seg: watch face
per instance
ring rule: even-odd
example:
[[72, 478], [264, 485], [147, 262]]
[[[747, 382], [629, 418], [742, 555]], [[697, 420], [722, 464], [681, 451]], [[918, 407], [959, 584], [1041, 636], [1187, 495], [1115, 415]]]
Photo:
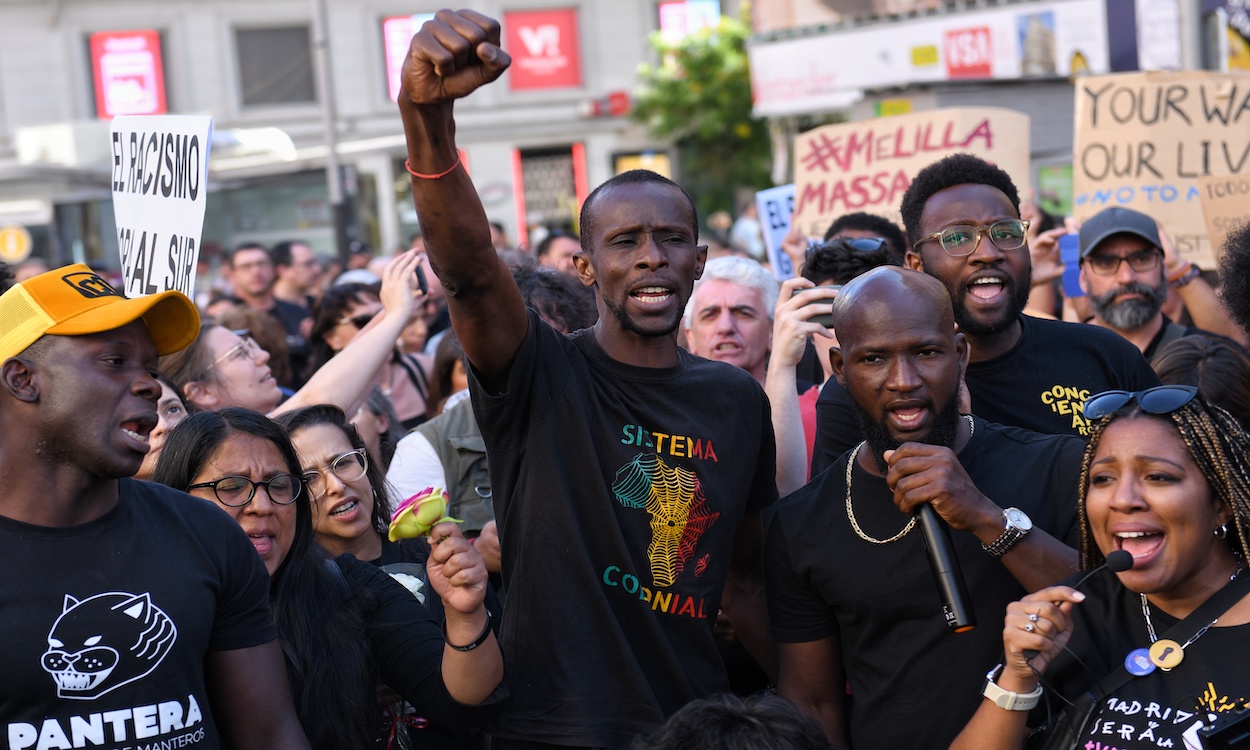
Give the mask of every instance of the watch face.
[[1032, 527], [1031, 519], [1022, 511], [1016, 508], [1010, 508], [1005, 511], [1005, 520], [1008, 525], [1022, 531], [1029, 531]]

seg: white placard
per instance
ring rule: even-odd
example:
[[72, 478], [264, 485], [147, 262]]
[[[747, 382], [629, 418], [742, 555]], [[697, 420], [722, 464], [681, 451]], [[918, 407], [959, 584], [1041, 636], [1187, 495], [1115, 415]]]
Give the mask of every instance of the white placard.
[[761, 225], [769, 262], [777, 279], [782, 280], [791, 278], [796, 274], [792, 262], [782, 249], [782, 243], [791, 226], [791, 217], [794, 207], [795, 185], [791, 184], [757, 192], [755, 197], [759, 220]]
[[124, 292], [131, 298], [174, 289], [194, 297], [196, 268], [207, 198], [207, 170], [213, 121], [207, 116], [129, 116], [113, 118], [110, 139], [114, 214], [117, 228]]

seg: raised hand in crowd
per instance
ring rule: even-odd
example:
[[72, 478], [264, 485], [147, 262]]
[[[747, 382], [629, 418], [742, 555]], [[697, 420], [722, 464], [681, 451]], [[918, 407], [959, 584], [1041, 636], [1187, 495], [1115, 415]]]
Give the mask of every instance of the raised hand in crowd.
[[417, 296], [415, 271], [424, 256], [419, 250], [408, 250], [396, 256], [384, 269], [380, 295], [383, 310], [336, 356], [330, 359], [309, 378], [305, 386], [271, 412], [272, 416], [315, 404], [324, 403], [336, 405], [349, 414], [355, 413], [372, 387], [379, 368], [387, 361], [400, 335], [409, 322]]
[[1169, 282], [1169, 297], [1163, 308], [1163, 313], [1176, 322], [1182, 309], [1187, 310], [1194, 327], [1231, 338], [1245, 346], [1250, 346], [1250, 337], [1232, 321], [1211, 285], [1198, 272], [1197, 266], [1181, 257], [1174, 244], [1162, 225], [1156, 222], [1164, 258], [1165, 268]]
[[424, 24], [420, 32], [413, 37], [402, 72], [401, 104], [406, 101], [415, 105], [434, 104], [464, 97], [486, 84], [498, 78], [511, 63], [511, 58], [500, 46], [500, 27], [497, 21], [472, 10], [457, 12], [441, 11]]
[[771, 351], [765, 383], [765, 390], [771, 405], [773, 426], [777, 442], [777, 483], [779, 494], [783, 496], [803, 486], [807, 481], [810, 456], [801, 416], [797, 388], [797, 367], [804, 353], [809, 336], [829, 339], [836, 346], [836, 338], [831, 328], [811, 319], [818, 315], [829, 315], [832, 310], [832, 299], [837, 294], [826, 289], [816, 289], [812, 281], [802, 277], [796, 277], [783, 282], [774, 313]]

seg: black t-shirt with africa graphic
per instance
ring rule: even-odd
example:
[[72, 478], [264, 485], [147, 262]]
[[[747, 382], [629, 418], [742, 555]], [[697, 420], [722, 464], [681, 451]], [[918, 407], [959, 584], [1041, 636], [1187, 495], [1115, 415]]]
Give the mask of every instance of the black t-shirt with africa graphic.
[[[1082, 412], [1085, 398], [1100, 392], [1115, 389], [1135, 391], [1158, 385], [1160, 381], [1136, 347], [1113, 331], [1095, 326], [1022, 316], [1022, 335], [1014, 349], [995, 359], [969, 363], [965, 379], [972, 399], [972, 413], [988, 421], [1048, 434], [1088, 435], [1089, 425]], [[847, 390], [833, 378], [823, 387], [817, 405], [817, 433], [812, 460], [812, 477], [827, 467], [864, 439]]]
[[503, 395], [489, 395], [471, 375], [472, 399], [487, 447], [502, 551], [502, 570], [507, 592], [501, 642], [512, 698], [492, 733], [501, 738], [624, 749], [638, 733], [652, 730], [688, 701], [727, 689], [726, 675], [711, 634], [742, 516], [775, 501], [775, 449], [767, 402], [760, 386], [744, 370], [681, 353], [675, 368], [632, 367], [609, 358], [587, 329], [565, 337], [530, 312], [529, 331], [517, 354]]

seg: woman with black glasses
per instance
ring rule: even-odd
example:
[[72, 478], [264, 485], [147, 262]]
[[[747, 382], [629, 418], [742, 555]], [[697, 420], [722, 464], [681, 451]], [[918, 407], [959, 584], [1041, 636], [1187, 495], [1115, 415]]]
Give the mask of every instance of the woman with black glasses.
[[346, 554], [329, 562], [314, 541], [312, 503], [297, 455], [282, 427], [258, 413], [235, 407], [188, 417], [168, 437], [154, 479], [216, 504], [236, 519], [264, 561], [271, 578], [270, 603], [284, 653], [297, 713], [313, 748], [328, 750], [369, 748], [385, 737], [375, 689], [381, 680], [427, 717], [456, 726], [477, 726], [493, 713], [501, 695], [502, 659], [484, 602], [487, 578], [484, 563], [453, 523], [441, 524], [432, 531], [440, 541], [432, 548], [427, 565], [431, 589], [439, 594], [445, 613], [442, 627], [408, 591], [379, 570]]
[[988, 674], [983, 705], [952, 747], [1003, 748], [1024, 746], [1029, 727], [1048, 726], [1035, 745], [1050, 748], [1114, 748], [1203, 747], [1198, 733], [1213, 722], [1217, 731], [1238, 718], [1250, 694], [1250, 574], [1244, 573], [1250, 539], [1250, 434], [1228, 413], [1207, 403], [1193, 386], [1167, 385], [1137, 392], [1109, 391], [1087, 399], [1083, 414], [1094, 422], [1083, 463], [1080, 511], [1082, 577], [1077, 588], [1060, 585], [1038, 591], [1008, 606], [1004, 629], [1005, 662]]

